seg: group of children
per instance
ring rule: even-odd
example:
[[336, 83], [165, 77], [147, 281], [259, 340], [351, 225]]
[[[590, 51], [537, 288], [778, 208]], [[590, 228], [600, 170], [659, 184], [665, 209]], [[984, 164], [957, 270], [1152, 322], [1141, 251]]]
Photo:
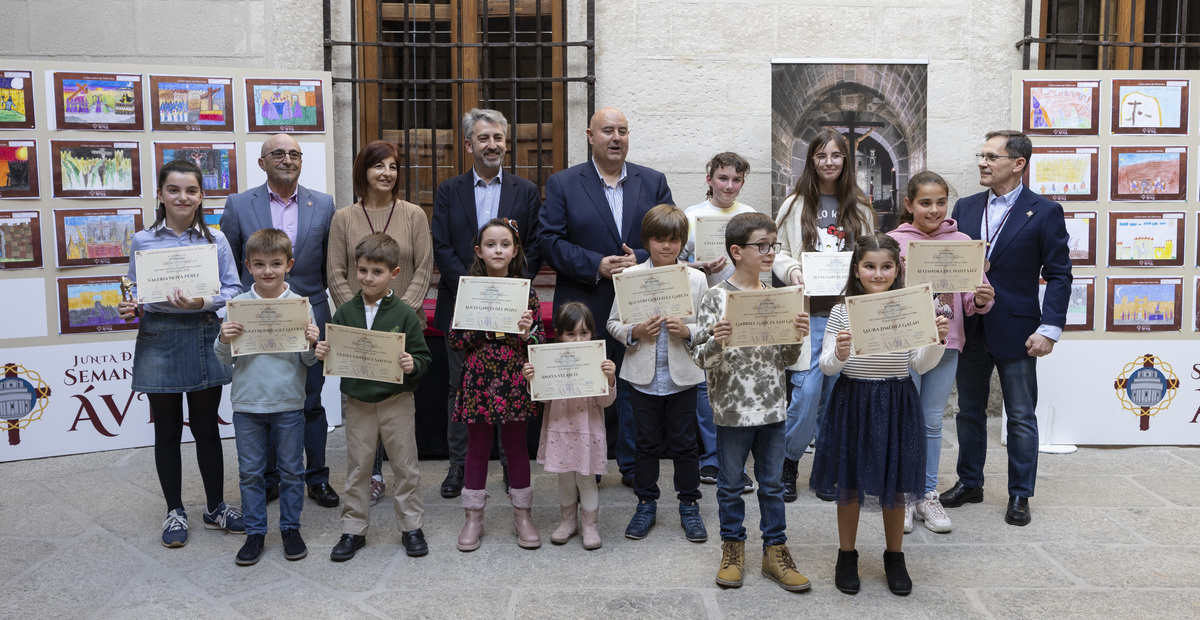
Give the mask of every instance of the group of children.
[[[726, 257], [687, 269], [694, 312], [688, 317], [656, 316], [637, 324], [622, 324], [615, 306], [606, 321], [609, 332], [626, 347], [620, 376], [630, 384], [636, 423], [634, 486], [638, 501], [625, 533], [631, 539], [645, 538], [656, 520], [660, 458], [672, 458], [681, 526], [688, 541], [704, 542], [708, 535], [698, 507], [701, 476], [716, 476], [722, 554], [715, 582], [725, 588], [742, 585], [745, 560], [745, 465], [753, 454], [763, 546], [761, 573], [791, 592], [810, 588], [786, 547], [785, 436], [789, 416], [787, 368], [800, 360], [802, 344], [728, 347], [732, 326], [724, 311], [729, 292], [762, 289], [780, 248], [776, 221], [735, 201], [749, 167], [743, 158], [724, 152], [709, 165], [710, 200], [687, 211], [663, 203], [647, 212], [640, 231], [650, 259], [628, 270], [668, 266], [693, 257], [695, 215], [736, 213], [725, 229]], [[163, 545], [183, 546], [188, 525], [179, 496], [178, 430], [165, 423], [161, 449], [158, 424], [181, 417], [180, 395], [186, 393], [208, 502], [205, 525], [248, 534], [235, 562], [247, 566], [261, 558], [267, 528], [264, 446], [275, 443], [280, 473], [280, 524], [285, 558], [296, 561], [307, 553], [298, 529], [303, 490], [301, 465], [305, 368], [330, 354], [315, 324], [305, 331], [311, 348], [304, 352], [232, 357], [229, 342], [243, 330], [239, 323], [218, 320], [215, 313], [239, 289], [224, 237], [202, 225], [200, 171], [185, 162], [172, 162], [160, 172], [156, 224], [134, 236], [134, 249], [215, 242], [225, 287], [213, 298], [177, 298], [143, 307], [135, 360], [134, 389], [150, 393], [156, 426], [156, 456], [170, 513], [163, 534]], [[936, 448], [931, 444], [929, 412], [948, 397], [940, 382], [926, 381], [931, 405], [910, 379], [942, 369], [946, 345], [961, 347], [961, 312], [984, 312], [990, 304], [990, 286], [953, 298], [936, 323], [942, 344], [869, 358], [852, 356], [844, 302], [832, 307], [821, 343], [812, 343], [822, 374], [839, 377], [819, 429], [810, 487], [838, 502], [839, 548], [834, 584], [847, 594], [859, 591], [855, 539], [860, 508], [870, 497], [883, 508], [887, 548], [883, 558], [889, 589], [899, 595], [912, 590], [901, 549], [907, 506], [936, 499]], [[585, 549], [600, 548], [597, 481], [608, 469], [603, 410], [616, 396], [616, 366], [609, 360], [601, 365], [609, 386], [605, 396], [554, 400], [543, 407], [531, 399], [527, 385], [535, 370], [528, 361], [527, 346], [545, 342], [537, 294], [531, 287], [519, 334], [450, 330], [449, 345], [465, 351], [463, 377], [453, 416], [469, 428], [463, 499], [465, 521], [456, 546], [465, 553], [479, 548], [483, 530], [488, 459], [497, 428], [509, 460], [513, 529], [520, 547], [537, 548], [542, 542], [530, 516], [532, 486], [525, 438], [528, 421], [543, 418], [537, 461], [557, 476], [562, 519], [549, 538], [562, 545], [579, 532]], [[368, 526], [371, 467], [380, 440], [387, 450], [395, 478], [394, 506], [407, 555], [426, 555], [416, 454], [413, 390], [431, 362], [417, 315], [387, 288], [398, 267], [398, 245], [387, 234], [379, 233], [362, 238], [355, 250], [356, 276], [362, 290], [333, 314], [332, 324], [406, 334], [402, 384], [343, 378], [348, 471], [340, 539], [330, 554], [333, 561], [348, 561], [364, 544]], [[902, 287], [902, 247], [889, 236], [866, 234], [851, 239], [852, 261], [846, 296], [885, 291]], [[248, 238], [245, 263], [256, 283], [237, 299], [293, 297], [284, 278], [293, 261], [287, 235], [265, 228]], [[953, 220], [945, 220], [948, 186], [937, 174], [923, 173], [910, 182], [905, 202], [908, 237], [953, 238]], [[497, 217], [478, 231], [472, 276], [522, 277], [525, 258], [514, 222]], [[221, 385], [228, 382], [232, 364], [232, 396], [244, 517], [220, 497], [220, 441], [214, 430]], [[591, 341], [596, 331], [595, 318], [582, 303], [559, 306], [552, 321], [559, 342]], [[801, 311], [791, 322], [801, 340], [810, 333], [810, 315]], [[174, 439], [174, 471], [164, 479], [160, 450], [168, 451]], [[188, 361], [183, 343], [208, 342]], [[123, 302], [122, 313], [132, 318], [138, 307]], [[178, 369], [151, 368], [169, 358]], [[212, 437], [203, 444], [211, 410]]]

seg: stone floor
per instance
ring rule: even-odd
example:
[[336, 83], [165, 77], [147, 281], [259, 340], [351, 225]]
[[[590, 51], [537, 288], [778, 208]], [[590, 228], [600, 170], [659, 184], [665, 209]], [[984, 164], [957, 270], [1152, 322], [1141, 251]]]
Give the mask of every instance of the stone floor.
[[[428, 557], [412, 559], [402, 553], [391, 507], [377, 505], [367, 546], [350, 562], [333, 564], [327, 554], [339, 537], [338, 511], [306, 502], [302, 520], [310, 556], [294, 563], [284, 560], [277, 532], [271, 532], [265, 557], [254, 567], [236, 567], [233, 560], [242, 538], [199, 528], [203, 497], [190, 446], [185, 447], [185, 501], [193, 518], [190, 543], [182, 549], [166, 549], [158, 543], [164, 512], [149, 448], [0, 464], [0, 575], [6, 584], [0, 599], [0, 618], [605, 618], [766, 618], [808, 616], [847, 618], [1200, 618], [1200, 448], [1084, 448], [1069, 456], [1042, 455], [1032, 525], [1021, 529], [1003, 524], [1005, 461], [994, 420], [985, 503], [950, 510], [955, 531], [939, 535], [918, 527], [904, 542], [915, 591], [905, 599], [888, 593], [882, 573], [882, 526], [878, 515], [865, 513], [858, 538], [863, 589], [857, 596], [842, 595], [831, 584], [837, 541], [834, 507], [806, 492], [788, 508], [789, 545], [800, 568], [815, 584], [809, 593], [787, 593], [751, 569], [741, 590], [722, 590], [712, 583], [721, 553], [713, 486], [704, 486], [703, 514], [712, 536], [706, 544], [688, 543], [681, 534], [672, 501], [663, 501], [657, 525], [645, 541], [630, 541], [622, 535], [635, 499], [613, 474], [601, 484], [603, 549], [583, 551], [577, 537], [561, 548], [547, 543], [558, 513], [555, 478], [535, 466], [535, 518], [546, 544], [535, 552], [518, 548], [508, 527], [510, 515], [495, 463], [483, 548], [467, 555], [453, 546], [463, 518], [459, 502], [437, 495], [446, 462], [422, 461]], [[330, 463], [337, 488], [345, 480], [344, 436], [340, 428], [330, 435]], [[227, 497], [237, 503], [236, 462], [232, 440], [225, 443]], [[948, 420], [942, 472], [943, 488], [953, 482], [953, 422]], [[757, 548], [757, 506], [748, 495], [749, 550]], [[806, 480], [811, 458], [801, 462], [801, 478]], [[273, 529], [278, 509], [271, 503]]]

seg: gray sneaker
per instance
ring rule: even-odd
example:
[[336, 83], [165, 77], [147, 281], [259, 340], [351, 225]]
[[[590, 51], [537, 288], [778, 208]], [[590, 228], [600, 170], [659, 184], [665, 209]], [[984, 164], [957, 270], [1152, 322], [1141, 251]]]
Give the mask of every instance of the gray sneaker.
[[183, 509], [174, 509], [168, 513], [167, 517], [162, 526], [162, 543], [165, 547], [172, 548], [178, 548], [186, 545], [188, 537], [188, 527], [186, 514]]
[[917, 502], [914, 511], [914, 518], [924, 521], [926, 529], [938, 533], [949, 533], [953, 528], [949, 517], [940, 501], [940, 497], [938, 491], [932, 491], [925, 494], [925, 497]]

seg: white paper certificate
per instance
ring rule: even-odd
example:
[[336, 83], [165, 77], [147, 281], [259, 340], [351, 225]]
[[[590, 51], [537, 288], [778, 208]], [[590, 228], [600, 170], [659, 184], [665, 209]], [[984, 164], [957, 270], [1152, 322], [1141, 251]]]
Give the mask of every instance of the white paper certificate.
[[918, 285], [892, 291], [848, 297], [846, 301], [852, 339], [852, 353], [856, 356], [878, 355], [898, 350], [907, 350], [939, 343], [933, 303], [932, 289], [928, 282]]
[[529, 307], [529, 291], [530, 281], [526, 279], [499, 277], [472, 277], [464, 276], [459, 279], [458, 291], [451, 328], [455, 329], [510, 333], [516, 334], [522, 332], [517, 326], [521, 316]]
[[806, 296], [842, 296], [848, 280], [852, 256], [852, 252], [803, 252], [800, 257]]
[[697, 262], [708, 262], [727, 255], [727, 249], [725, 239], [725, 232], [728, 222], [732, 219], [733, 215], [696, 216], [694, 254]]
[[725, 316], [732, 324], [732, 334], [725, 343], [725, 347], [736, 347], [793, 344], [802, 342], [804, 336], [794, 328], [793, 320], [803, 309], [804, 292], [802, 287], [791, 286], [751, 291], [730, 291], [727, 296]]
[[308, 298], [284, 298], [231, 300], [227, 302], [227, 320], [242, 323], [244, 332], [231, 340], [232, 355], [237, 356], [267, 353], [302, 352], [311, 348], [304, 334], [309, 321]]
[[985, 253], [985, 242], [981, 240], [939, 241], [923, 241], [913, 240], [908, 242], [906, 265], [905, 284], [909, 286], [920, 283], [930, 282], [935, 293], [973, 292], [983, 281]]
[[213, 296], [220, 293], [217, 244], [201, 244], [181, 247], [137, 251], [134, 256], [137, 281], [136, 285], [137, 303], [141, 304], [167, 301], [169, 294], [178, 288], [188, 298]]
[[607, 393], [608, 382], [600, 366], [606, 358], [604, 340], [591, 340], [593, 341], [536, 345], [528, 346], [529, 361], [534, 366], [534, 375], [529, 385], [533, 401], [541, 401], [603, 395]]
[[324, 375], [402, 384], [404, 375], [399, 360], [405, 349], [405, 334], [370, 330], [343, 326], [330, 323], [326, 325], [326, 341], [330, 349], [324, 361]]
[[614, 275], [613, 279], [620, 321], [625, 324], [637, 324], [657, 315], [676, 317], [694, 316], [695, 312], [687, 272], [688, 267], [681, 263], [656, 268], [627, 271]]

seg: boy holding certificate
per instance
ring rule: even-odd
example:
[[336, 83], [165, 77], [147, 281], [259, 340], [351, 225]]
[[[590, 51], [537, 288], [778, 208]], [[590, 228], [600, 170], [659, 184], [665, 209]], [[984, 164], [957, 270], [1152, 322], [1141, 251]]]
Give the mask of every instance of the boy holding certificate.
[[[421, 320], [388, 286], [399, 273], [400, 246], [388, 233], [380, 232], [365, 236], [355, 247], [355, 261], [360, 292], [339, 307], [330, 324], [370, 330], [405, 334], [405, 351], [399, 356], [404, 383], [342, 378], [339, 389], [347, 396], [344, 412], [348, 469], [341, 520], [343, 534], [331, 553], [332, 561], [349, 561], [365, 544], [365, 535], [370, 523], [369, 505], [371, 471], [380, 438], [387, 451], [395, 480], [393, 505], [407, 555], [415, 557], [427, 554], [428, 548], [422, 531], [423, 503], [417, 491], [420, 475], [417, 464], [414, 391], [432, 359], [423, 337]], [[320, 341], [316, 348], [317, 359], [325, 360], [331, 349], [326, 341]]]
[[[246, 541], [235, 557], [236, 564], [246, 566], [258, 563], [264, 547], [267, 525], [265, 469], [268, 442], [274, 444], [280, 475], [280, 528], [286, 560], [298, 560], [306, 556], [307, 549], [299, 531], [304, 495], [303, 471], [304, 407], [307, 370], [316, 360], [312, 347], [320, 337], [309, 307], [309, 321], [304, 333], [309, 348], [303, 351], [234, 356], [232, 341], [247, 334], [243, 324], [232, 320], [223, 321], [219, 337], [213, 344], [217, 360], [233, 366], [230, 398], [234, 411], [233, 420], [239, 465], [239, 479], [246, 529]], [[291, 240], [283, 231], [269, 227], [253, 233], [245, 244], [245, 266], [255, 279], [252, 288], [231, 300], [230, 305], [242, 300], [300, 298], [284, 280], [294, 263]]]
[[[732, 333], [732, 324], [725, 314], [728, 292], [766, 288], [759, 280], [760, 273], [770, 272], [778, 247], [775, 222], [762, 213], [746, 213], [733, 216], [726, 228], [726, 249], [735, 266], [732, 276], [708, 290], [701, 300], [697, 330], [692, 343], [692, 356], [707, 372], [710, 398], [716, 425], [719, 466], [717, 497], [721, 527], [723, 557], [715, 582], [722, 587], [742, 586], [746, 532], [743, 522], [745, 514], [741, 477], [749, 453], [754, 453], [763, 543], [762, 574], [790, 592], [809, 589], [809, 580], [797, 571], [786, 544], [786, 525], [781, 476], [786, 415], [784, 370], [799, 359], [803, 344], [725, 347]], [[809, 320], [807, 313], [798, 313], [792, 322], [799, 335], [808, 336]]]

